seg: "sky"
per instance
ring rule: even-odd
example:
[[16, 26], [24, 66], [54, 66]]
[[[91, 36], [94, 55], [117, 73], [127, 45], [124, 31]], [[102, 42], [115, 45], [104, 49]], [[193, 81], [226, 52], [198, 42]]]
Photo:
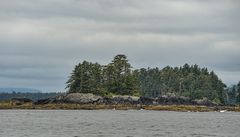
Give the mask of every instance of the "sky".
[[175, 67], [184, 65], [185, 63], [196, 64], [214, 71], [226, 85], [236, 84], [240, 79], [240, 0], [122, 0], [14, 0], [0, 0], [0, 87], [20, 87], [35, 88], [45, 92], [54, 92], [65, 91], [66, 82], [75, 65], [84, 60], [106, 64], [110, 62], [116, 54], [126, 54], [129, 60], [134, 69], [145, 67], [157, 67], [162, 68], [168, 65]]

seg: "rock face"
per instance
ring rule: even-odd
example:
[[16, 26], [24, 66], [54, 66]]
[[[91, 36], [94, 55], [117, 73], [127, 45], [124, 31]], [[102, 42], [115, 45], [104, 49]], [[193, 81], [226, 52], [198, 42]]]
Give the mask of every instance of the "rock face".
[[115, 105], [201, 105], [212, 106], [217, 104], [213, 104], [211, 101], [205, 100], [196, 100], [194, 101], [189, 98], [181, 96], [161, 96], [157, 98], [151, 98], [143, 97], [137, 98], [139, 97], [123, 96], [115, 96], [111, 98], [103, 97], [95, 95], [88, 93], [72, 93], [68, 94], [64, 94], [54, 97], [46, 99], [39, 100], [34, 104], [39, 104], [58, 103], [68, 103], [87, 104], [96, 104]]

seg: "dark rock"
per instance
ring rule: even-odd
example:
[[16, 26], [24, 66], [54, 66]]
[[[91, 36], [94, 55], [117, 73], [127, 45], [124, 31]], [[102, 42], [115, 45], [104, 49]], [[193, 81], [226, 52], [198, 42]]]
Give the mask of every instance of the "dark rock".
[[96, 104], [109, 104], [110, 100], [109, 102], [110, 99], [105, 97], [104, 98], [100, 98], [92, 103]]
[[30, 99], [26, 98], [12, 98], [11, 101], [12, 104], [15, 105], [21, 105], [25, 103], [30, 103], [34, 102]]
[[191, 99], [183, 96], [161, 96], [157, 98], [156, 101], [158, 104], [173, 105], [173, 104], [176, 105], [191, 105], [192, 103], [192, 101], [190, 100]]
[[50, 103], [50, 101], [51, 103], [50, 98], [46, 98], [48, 99], [42, 99], [38, 100], [35, 102], [34, 103], [35, 105], [46, 104]]
[[137, 104], [137, 102], [130, 97], [125, 98], [120, 96], [116, 97], [115, 97], [110, 100], [112, 100], [111, 104], [116, 104], [114, 105], [119, 104], [127, 104], [125, 105], [131, 104], [129, 105]]
[[145, 97], [140, 97], [138, 101], [139, 104], [144, 105], [152, 105], [157, 103], [156, 100], [157, 99]]

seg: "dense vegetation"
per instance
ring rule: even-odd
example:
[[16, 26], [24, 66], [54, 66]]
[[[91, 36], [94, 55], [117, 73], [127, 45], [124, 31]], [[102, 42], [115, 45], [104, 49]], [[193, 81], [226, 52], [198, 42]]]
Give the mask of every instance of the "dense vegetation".
[[197, 65], [191, 65], [186, 64], [181, 67], [172, 67], [168, 66], [162, 69], [157, 68], [144, 68], [133, 70], [130, 63], [125, 55], [116, 55], [110, 64], [105, 65], [101, 65], [97, 63], [93, 63], [85, 61], [76, 65], [67, 83], [68, 92], [73, 93], [73, 92], [90, 93], [104, 95], [114, 94], [125, 95], [136, 95], [148, 97], [155, 97], [167, 95], [172, 95], [189, 97], [191, 99], [207, 99], [213, 101], [217, 103], [224, 103], [228, 95], [224, 93], [225, 85], [212, 70], [210, 73], [206, 68], [201, 68]]
[[62, 93], [39, 93], [41, 92], [37, 93], [23, 93], [17, 92], [14, 92], [10, 93], [0, 93], [0, 101], [5, 100], [9, 100], [13, 98], [24, 98], [22, 97], [30, 99], [34, 101], [41, 99], [43, 99], [56, 96], [56, 95], [60, 95]]

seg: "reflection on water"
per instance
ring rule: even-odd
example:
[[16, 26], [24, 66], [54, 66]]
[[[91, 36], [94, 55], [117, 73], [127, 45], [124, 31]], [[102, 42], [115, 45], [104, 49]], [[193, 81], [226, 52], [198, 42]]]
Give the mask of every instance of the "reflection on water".
[[109, 110], [0, 110], [0, 137], [114, 137], [157, 137], [161, 136], [184, 137], [211, 137], [215, 136], [220, 137], [238, 137], [240, 134], [240, 113], [232, 112], [218, 113], [220, 112], [177, 112], [134, 110], [123, 111]]

